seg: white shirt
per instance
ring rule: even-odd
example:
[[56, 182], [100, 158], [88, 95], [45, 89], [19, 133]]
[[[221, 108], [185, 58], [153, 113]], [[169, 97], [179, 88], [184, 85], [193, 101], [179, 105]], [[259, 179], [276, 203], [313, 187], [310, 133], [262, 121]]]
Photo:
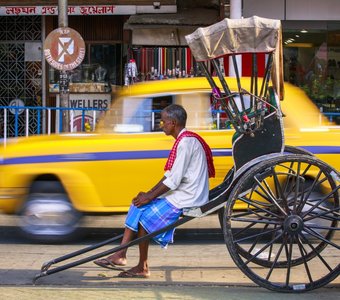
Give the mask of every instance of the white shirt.
[[[171, 189], [163, 195], [171, 204], [180, 209], [200, 206], [204, 204], [208, 201], [209, 193], [209, 181], [206, 154], [199, 140], [194, 137], [185, 137], [180, 140], [177, 149], [176, 158], [170, 171], [166, 171], [165, 175], [166, 179], [162, 183]], [[180, 134], [187, 130], [183, 129]]]

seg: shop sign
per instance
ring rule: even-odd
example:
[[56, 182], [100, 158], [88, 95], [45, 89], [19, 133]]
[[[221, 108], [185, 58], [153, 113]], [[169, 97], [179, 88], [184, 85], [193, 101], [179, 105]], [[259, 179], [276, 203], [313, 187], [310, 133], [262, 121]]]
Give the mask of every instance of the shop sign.
[[[96, 122], [104, 112], [104, 109], [108, 109], [111, 101], [111, 94], [72, 94], [71, 92], [69, 99], [69, 107], [75, 110], [70, 111], [71, 118], [70, 122], [72, 132], [82, 131], [82, 122], [85, 122], [85, 129], [90, 129], [91, 131], [94, 127]], [[60, 103], [60, 97], [57, 93], [57, 103]], [[83, 117], [83, 110], [80, 109], [85, 109], [84, 119]], [[100, 111], [94, 111], [94, 109], [103, 109]]]
[[[78, 109], [86, 109], [90, 110], [97, 109], [105, 110], [108, 109], [111, 101], [111, 93], [85, 94], [80, 93], [82, 94], [71, 93], [69, 99], [69, 108]], [[56, 95], [57, 99], [57, 103], [59, 103], [59, 94]], [[81, 115], [81, 110], [80, 113]]]
[[72, 70], [79, 66], [83, 60], [85, 56], [85, 45], [84, 41], [79, 33], [73, 29], [66, 27], [61, 27], [63, 28], [58, 28], [52, 31], [47, 37], [44, 44], [44, 54], [47, 62], [54, 68], [58, 70], [65, 71]]
[[[93, 5], [91, 6], [68, 6], [68, 15], [125, 15], [136, 14], [136, 5], [122, 5], [118, 6], [112, 5]], [[0, 6], [0, 15], [7, 16], [18, 16], [41, 15], [58, 15], [58, 6]]]
[[70, 108], [74, 108], [93, 109], [108, 109], [111, 97], [110, 94], [70, 94], [69, 106]]

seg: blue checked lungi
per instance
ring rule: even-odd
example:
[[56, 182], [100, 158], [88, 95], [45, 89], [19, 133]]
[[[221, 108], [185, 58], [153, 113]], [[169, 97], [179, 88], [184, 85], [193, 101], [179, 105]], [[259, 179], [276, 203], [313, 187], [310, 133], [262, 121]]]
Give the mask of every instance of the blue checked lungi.
[[[164, 198], [157, 198], [149, 203], [138, 208], [132, 204], [128, 212], [125, 223], [126, 227], [136, 232], [138, 231], [138, 224], [141, 224], [145, 230], [149, 233], [151, 233], [173, 223], [178, 220], [183, 210], [175, 207]], [[169, 243], [173, 243], [173, 239], [175, 228], [169, 230], [154, 237], [153, 239], [163, 247], [166, 247]]]

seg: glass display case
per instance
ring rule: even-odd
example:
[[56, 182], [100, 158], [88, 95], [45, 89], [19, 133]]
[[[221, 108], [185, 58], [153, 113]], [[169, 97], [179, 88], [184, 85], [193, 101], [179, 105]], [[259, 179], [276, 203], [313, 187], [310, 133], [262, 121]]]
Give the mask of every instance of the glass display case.
[[[75, 69], [68, 72], [69, 80], [69, 89], [70, 93], [110, 93], [116, 86], [121, 84], [122, 71], [121, 54], [121, 44], [102, 44], [94, 43], [92, 44], [86, 44], [86, 54], [82, 64]], [[49, 90], [51, 93], [55, 93], [59, 92], [59, 71], [49, 66]]]

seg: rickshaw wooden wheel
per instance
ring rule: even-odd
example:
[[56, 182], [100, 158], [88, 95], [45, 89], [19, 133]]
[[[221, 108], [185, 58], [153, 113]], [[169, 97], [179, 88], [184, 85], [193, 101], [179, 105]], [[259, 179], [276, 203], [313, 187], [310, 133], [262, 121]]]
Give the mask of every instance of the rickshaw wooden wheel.
[[[338, 233], [339, 207], [339, 173], [326, 164], [315, 157], [297, 154], [287, 154], [260, 163], [254, 166], [242, 176], [231, 192], [225, 209], [223, 227], [225, 241], [230, 254], [236, 264], [252, 281], [265, 288], [281, 292], [302, 292], [321, 287], [335, 279], [340, 274], [340, 264], [334, 257], [340, 247], [338, 240], [333, 240], [334, 234]], [[245, 210], [237, 210], [233, 207], [240, 204], [247, 206]]]
[[[285, 145], [284, 150], [285, 153], [297, 154], [301, 154], [306, 155], [313, 156], [313, 153], [310, 152], [302, 148], [288, 145]], [[219, 208], [218, 215], [219, 221], [222, 231], [223, 229], [225, 217], [224, 216], [226, 206], [225, 206], [220, 209]], [[234, 167], [231, 169], [230, 169], [224, 179], [224, 181], [229, 180], [230, 176], [234, 176]]]

